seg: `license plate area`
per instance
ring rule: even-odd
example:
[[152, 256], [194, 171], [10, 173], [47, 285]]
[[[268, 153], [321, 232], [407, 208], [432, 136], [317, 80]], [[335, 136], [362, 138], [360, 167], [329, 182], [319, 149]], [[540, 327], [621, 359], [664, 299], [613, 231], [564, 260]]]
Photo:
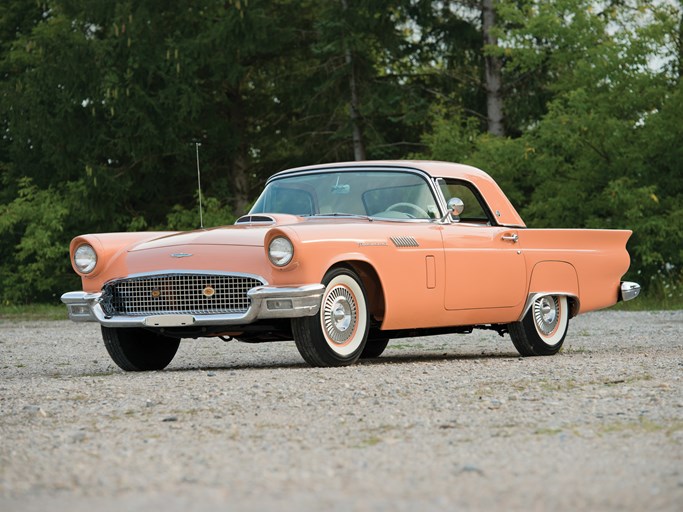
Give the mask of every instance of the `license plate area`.
[[167, 315], [157, 315], [144, 318], [144, 325], [150, 327], [179, 327], [192, 325], [195, 323], [195, 319], [192, 315], [172, 314]]

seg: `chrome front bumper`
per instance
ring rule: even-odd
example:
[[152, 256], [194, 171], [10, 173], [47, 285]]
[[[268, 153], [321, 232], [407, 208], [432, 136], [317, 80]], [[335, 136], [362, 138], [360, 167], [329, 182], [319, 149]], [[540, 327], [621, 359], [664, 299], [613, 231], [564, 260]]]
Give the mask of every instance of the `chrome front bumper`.
[[319, 310], [325, 286], [321, 284], [311, 284], [298, 287], [257, 286], [246, 292], [252, 303], [245, 313], [223, 314], [168, 314], [141, 316], [107, 316], [100, 305], [101, 293], [90, 293], [79, 291], [65, 293], [60, 299], [67, 307], [70, 320], [78, 322], [96, 321], [107, 327], [175, 327], [217, 325], [245, 325], [264, 319], [294, 318], [315, 315]]
[[641, 290], [640, 285], [634, 282], [629, 282], [625, 281], [621, 282], [619, 300], [624, 301], [635, 299], [639, 294]]

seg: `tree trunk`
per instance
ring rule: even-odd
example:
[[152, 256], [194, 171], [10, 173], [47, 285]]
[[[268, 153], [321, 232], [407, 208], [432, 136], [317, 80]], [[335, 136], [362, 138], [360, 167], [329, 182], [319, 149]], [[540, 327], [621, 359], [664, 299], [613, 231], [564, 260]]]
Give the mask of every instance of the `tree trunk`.
[[249, 167], [248, 150], [248, 146], [246, 142], [246, 120], [241, 95], [238, 89], [228, 92], [228, 100], [230, 104], [230, 121], [237, 138], [239, 141], [232, 156], [232, 161], [229, 163], [230, 173], [229, 177], [232, 191], [232, 196], [231, 200], [233, 213], [237, 216], [245, 214], [249, 205], [249, 184], [248, 173]]
[[679, 22], [678, 45], [678, 66], [679, 82], [683, 75], [683, 1], [679, 1], [680, 8], [679, 12], [680, 16]]
[[350, 69], [349, 82], [351, 96], [350, 107], [350, 112], [353, 134], [354, 159], [357, 161], [366, 160], [366, 155], [360, 123], [361, 119], [355, 72], [351, 51], [347, 47], [346, 52], [346, 62]]
[[[355, 161], [366, 160], [366, 152], [362, 134], [361, 123], [360, 104], [357, 87], [357, 82], [353, 56], [348, 43], [344, 43], [345, 60], [349, 70], [350, 105], [349, 106], [352, 127], [352, 131], [354, 154]], [[345, 13], [348, 9], [348, 5], [346, 0], [341, 0], [342, 6]]]
[[[487, 99], [487, 110], [488, 132], [497, 136], [505, 136], [504, 119], [504, 110], [502, 88], [502, 60], [499, 56], [485, 55], [485, 84]], [[482, 25], [484, 44], [487, 47], [498, 47], [498, 41], [493, 31], [496, 23], [495, 0], [482, 0], [481, 6], [482, 14]]]
[[246, 144], [240, 144], [240, 147], [233, 160], [232, 170], [233, 206], [233, 213], [238, 217], [247, 213], [249, 205], [248, 191], [249, 189], [248, 170], [249, 166], [246, 154]]

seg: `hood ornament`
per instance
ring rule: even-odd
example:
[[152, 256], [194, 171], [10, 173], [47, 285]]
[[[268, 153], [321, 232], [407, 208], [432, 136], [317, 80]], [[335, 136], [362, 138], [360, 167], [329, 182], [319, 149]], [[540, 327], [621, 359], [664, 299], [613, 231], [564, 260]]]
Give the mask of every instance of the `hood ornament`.
[[172, 253], [170, 256], [174, 258], [181, 258], [190, 257], [194, 255], [190, 253]]

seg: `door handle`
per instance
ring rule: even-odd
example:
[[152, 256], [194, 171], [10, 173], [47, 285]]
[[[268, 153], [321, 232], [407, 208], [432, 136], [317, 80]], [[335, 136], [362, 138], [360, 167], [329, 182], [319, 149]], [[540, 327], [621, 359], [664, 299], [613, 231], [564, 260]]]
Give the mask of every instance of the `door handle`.
[[502, 240], [511, 241], [514, 243], [517, 243], [519, 238], [517, 234], [515, 233], [511, 235], [504, 235], [502, 236]]

